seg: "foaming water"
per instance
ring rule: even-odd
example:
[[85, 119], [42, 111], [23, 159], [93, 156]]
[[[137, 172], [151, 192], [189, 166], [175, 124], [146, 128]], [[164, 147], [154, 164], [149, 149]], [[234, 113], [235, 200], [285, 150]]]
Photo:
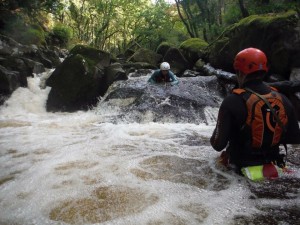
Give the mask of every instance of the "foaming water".
[[37, 89], [40, 77], [34, 77], [29, 88], [19, 88], [0, 110], [0, 169], [0, 224], [146, 224], [235, 224], [233, 219], [239, 215], [247, 216], [259, 212], [250, 198], [251, 194], [245, 180], [219, 167], [216, 163], [217, 153], [210, 147], [209, 138], [213, 130], [216, 113], [213, 109], [207, 109], [206, 113], [210, 118], [211, 124], [155, 123], [112, 123], [105, 119], [110, 116], [108, 108], [103, 115], [92, 111], [71, 113], [47, 113], [44, 108], [49, 89]]

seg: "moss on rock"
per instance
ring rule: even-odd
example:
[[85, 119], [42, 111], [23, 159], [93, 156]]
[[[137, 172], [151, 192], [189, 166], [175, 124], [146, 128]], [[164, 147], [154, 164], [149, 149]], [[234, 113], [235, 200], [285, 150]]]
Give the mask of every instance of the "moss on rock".
[[141, 48], [132, 55], [128, 60], [128, 61], [137, 62], [145, 62], [155, 66], [161, 61], [162, 57], [162, 55], [158, 54], [155, 52], [147, 49]]
[[253, 47], [259, 48], [267, 54], [270, 67], [270, 73], [275, 73], [280, 74], [286, 77], [289, 75], [291, 67], [291, 62], [297, 61], [293, 57], [293, 46], [299, 46], [299, 32], [297, 30], [299, 19], [296, 12], [292, 11], [288, 11], [288, 12], [280, 14], [254, 15], [248, 17], [241, 20], [237, 23], [229, 26], [217, 40], [209, 45], [209, 61], [212, 66], [228, 71], [233, 72], [232, 62], [236, 54], [244, 48]]
[[58, 66], [47, 81], [48, 86], [52, 87], [47, 100], [47, 111], [68, 111], [85, 110], [96, 104], [98, 100], [97, 98], [105, 93], [110, 84], [107, 83], [108, 79], [105, 77], [104, 70], [110, 63], [110, 54], [94, 48], [78, 45], [73, 48], [70, 52], [70, 55], [66, 58], [62, 64]]
[[88, 66], [92, 68], [93, 67], [99, 64], [100, 64], [103, 66], [109, 66], [110, 62], [110, 54], [106, 52], [92, 47], [81, 45], [77, 45], [72, 49], [70, 50], [70, 54], [73, 55], [74, 55], [78, 54], [83, 56], [88, 64]]
[[200, 58], [202, 58], [205, 52], [205, 50], [208, 45], [209, 44], [205, 41], [199, 38], [191, 38], [181, 43], [180, 47], [179, 47], [186, 59], [192, 64], [193, 64]]

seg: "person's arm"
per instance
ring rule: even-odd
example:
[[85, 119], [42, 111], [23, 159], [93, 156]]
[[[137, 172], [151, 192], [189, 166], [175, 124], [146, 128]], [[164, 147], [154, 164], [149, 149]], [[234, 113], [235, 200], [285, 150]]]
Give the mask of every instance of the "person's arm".
[[298, 122], [294, 107], [290, 101], [284, 96], [283, 96], [285, 104], [287, 108], [288, 123], [287, 130], [284, 141], [287, 144], [300, 144], [300, 131]]
[[152, 76], [148, 79], [148, 82], [153, 84], [156, 83]]
[[156, 77], [158, 73], [158, 71], [154, 71], [150, 78], [149, 77], [148, 82], [153, 84], [156, 83]]
[[179, 82], [175, 75], [172, 71], [169, 71], [169, 76], [171, 80], [171, 84], [174, 85], [178, 84]]
[[221, 151], [226, 147], [229, 140], [230, 134], [233, 118], [232, 119], [232, 114], [226, 105], [230, 103], [227, 99], [224, 99], [219, 110], [217, 122], [216, 126], [212, 135], [210, 139], [210, 142], [213, 148], [217, 151]]

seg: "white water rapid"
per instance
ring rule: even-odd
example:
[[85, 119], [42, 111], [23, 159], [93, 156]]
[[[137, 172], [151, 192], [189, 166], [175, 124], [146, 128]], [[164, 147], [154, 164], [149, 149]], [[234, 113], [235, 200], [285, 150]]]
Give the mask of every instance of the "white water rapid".
[[[46, 74], [42, 74], [33, 78], [28, 78], [29, 88], [18, 88], [0, 109], [0, 225], [7, 225], [106, 224], [135, 225], [178, 224], [203, 224], [214, 225], [233, 224], [236, 216], [247, 216], [259, 211], [250, 197], [251, 193], [244, 179], [234, 174], [221, 170], [215, 162], [219, 153], [215, 152], [209, 144], [209, 138], [214, 128], [217, 109], [206, 109], [209, 125], [201, 124], [155, 123], [150, 121], [142, 123], [106, 122], [105, 117], [111, 113], [108, 109], [71, 113], [49, 113], [44, 110], [49, 88], [40, 89], [40, 80]], [[261, 204], [282, 204], [281, 200], [261, 200]]]

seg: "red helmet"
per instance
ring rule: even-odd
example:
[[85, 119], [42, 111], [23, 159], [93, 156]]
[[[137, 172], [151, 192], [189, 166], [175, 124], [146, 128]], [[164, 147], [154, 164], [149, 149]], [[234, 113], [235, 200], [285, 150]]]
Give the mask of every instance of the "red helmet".
[[252, 73], [256, 71], [268, 71], [267, 64], [267, 58], [265, 54], [261, 50], [254, 48], [248, 48], [239, 52], [236, 56], [234, 60], [234, 68], [236, 71], [240, 71], [246, 75]]

